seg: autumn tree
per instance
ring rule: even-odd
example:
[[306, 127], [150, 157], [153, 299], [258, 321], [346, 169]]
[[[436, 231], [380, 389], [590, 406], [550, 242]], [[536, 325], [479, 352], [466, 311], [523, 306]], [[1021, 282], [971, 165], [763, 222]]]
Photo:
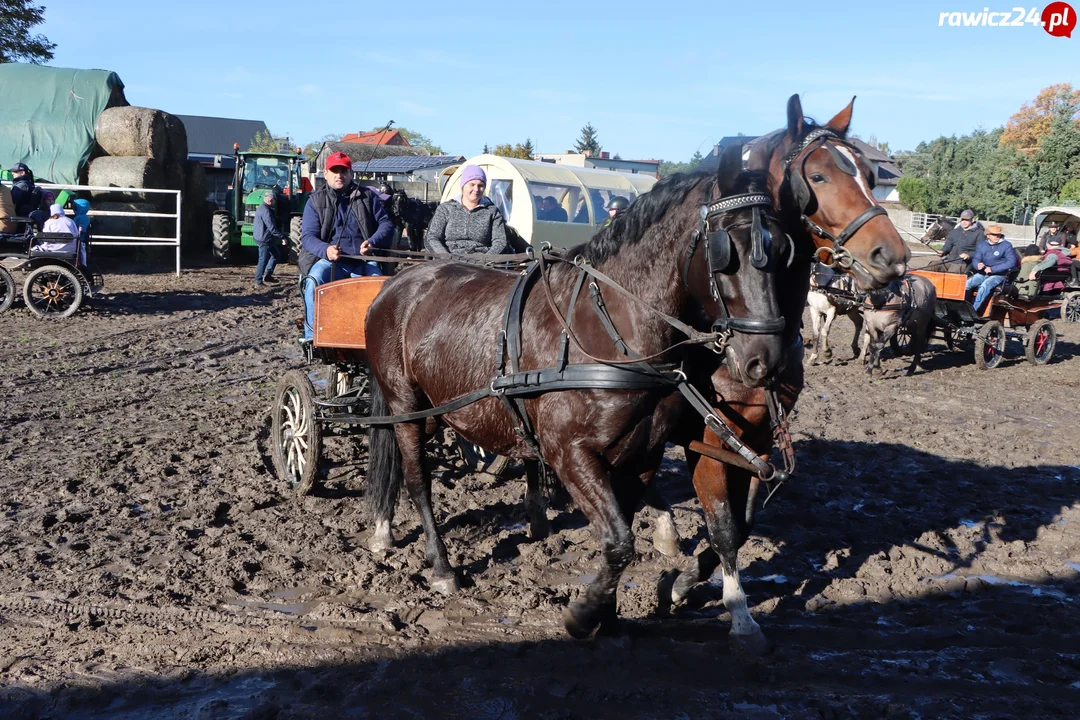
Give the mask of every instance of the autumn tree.
[[575, 144], [573, 150], [577, 153], [583, 153], [589, 156], [599, 156], [601, 152], [601, 146], [597, 136], [597, 130], [588, 122], [581, 130], [581, 136]]
[[268, 130], [256, 132], [247, 149], [248, 152], [257, 152], [274, 153], [279, 151], [279, 144]]
[[1074, 90], [1070, 83], [1059, 83], [1048, 87], [1039, 92], [1032, 104], [1025, 103], [1008, 121], [999, 141], [1004, 145], [1011, 145], [1028, 154], [1035, 153], [1041, 139], [1050, 133], [1054, 117], [1068, 108], [1072, 108], [1071, 120], [1076, 121], [1076, 109], [1080, 103], [1080, 90]]
[[493, 154], [498, 156], [522, 159], [531, 159], [534, 149], [530, 139], [528, 137], [524, 143], [519, 143], [512, 145], [508, 143], [496, 145]]
[[26, 0], [4, 0], [0, 5], [0, 63], [8, 63], [22, 61], [39, 64], [52, 60], [56, 45], [40, 34], [31, 34], [31, 29], [43, 22], [45, 6], [31, 4]]

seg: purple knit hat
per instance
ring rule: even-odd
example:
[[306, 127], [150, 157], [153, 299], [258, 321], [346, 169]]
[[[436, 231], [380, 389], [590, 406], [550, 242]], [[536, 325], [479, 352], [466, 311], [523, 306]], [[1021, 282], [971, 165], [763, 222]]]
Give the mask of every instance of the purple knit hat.
[[462, 171], [459, 182], [459, 187], [463, 188], [465, 184], [473, 180], [480, 180], [486, 187], [486, 175], [482, 169], [475, 165], [467, 165]]

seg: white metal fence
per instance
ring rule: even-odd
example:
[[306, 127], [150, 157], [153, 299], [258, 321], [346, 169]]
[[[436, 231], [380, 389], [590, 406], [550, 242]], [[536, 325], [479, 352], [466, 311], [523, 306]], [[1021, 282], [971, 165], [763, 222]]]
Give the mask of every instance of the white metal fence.
[[180, 276], [181, 262], [181, 213], [182, 193], [178, 190], [139, 188], [128, 188], [39, 183], [38, 186], [48, 190], [95, 191], [122, 194], [154, 194], [175, 196], [175, 213], [118, 211], [112, 210], [89, 210], [90, 218], [101, 216], [160, 219], [175, 219], [175, 234], [167, 237], [159, 237], [143, 235], [104, 235], [94, 232], [91, 224], [92, 245], [103, 246], [130, 247], [146, 246], [175, 248], [176, 275]]
[[[911, 214], [910, 227], [917, 229], [926, 230], [938, 219], [943, 216], [933, 214], [913, 212]], [[947, 217], [947, 219], [954, 221], [959, 221], [957, 217]]]

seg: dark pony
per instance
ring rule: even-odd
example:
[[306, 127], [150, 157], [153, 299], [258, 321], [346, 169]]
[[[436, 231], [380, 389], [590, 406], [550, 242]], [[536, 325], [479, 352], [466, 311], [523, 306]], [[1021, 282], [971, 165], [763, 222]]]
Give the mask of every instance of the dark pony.
[[[604, 375], [619, 366], [623, 375], [685, 377], [675, 368], [686, 358], [686, 334], [708, 333], [729, 363], [731, 377], [748, 386], [759, 386], [777, 369], [781, 354], [777, 277], [791, 257], [790, 243], [768, 211], [768, 186], [764, 172], [742, 172], [739, 147], [723, 156], [718, 174], [681, 176], [661, 182], [593, 240], [550, 265], [512, 308], [520, 306], [520, 350], [514, 351], [508, 304], [520, 276], [451, 261], [433, 261], [413, 267], [388, 280], [369, 310], [366, 328], [375, 413], [400, 414], [421, 412], [489, 387], [492, 394], [442, 416], [458, 434], [490, 451], [525, 460], [534, 468], [541, 459], [549, 465], [589, 520], [605, 554], [599, 573], [582, 599], [568, 607], [563, 617], [567, 630], [577, 638], [617, 622], [616, 593], [620, 575], [634, 555], [630, 521], [649, 479], [659, 466], [668, 436], [678, 421], [683, 403], [673, 384], [627, 387], [543, 388], [511, 398], [497, 393], [496, 384], [510, 377], [542, 377], [569, 372]], [[447, 593], [459, 584], [434, 520], [428, 464], [422, 449], [429, 425], [418, 419], [372, 431], [367, 492], [375, 524], [369, 545], [374, 552], [390, 548], [393, 513], [402, 479], [421, 517], [432, 587]], [[583, 264], [606, 277], [591, 276], [586, 287]]]

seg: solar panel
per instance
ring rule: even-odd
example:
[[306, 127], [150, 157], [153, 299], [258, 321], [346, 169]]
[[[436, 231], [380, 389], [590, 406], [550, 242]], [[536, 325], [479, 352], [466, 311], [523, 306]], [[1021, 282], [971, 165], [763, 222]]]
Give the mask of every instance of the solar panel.
[[392, 156], [372, 160], [371, 162], [361, 164], [370, 172], [390, 172], [397, 171], [406, 172], [435, 166], [448, 165], [459, 161], [458, 156]]

